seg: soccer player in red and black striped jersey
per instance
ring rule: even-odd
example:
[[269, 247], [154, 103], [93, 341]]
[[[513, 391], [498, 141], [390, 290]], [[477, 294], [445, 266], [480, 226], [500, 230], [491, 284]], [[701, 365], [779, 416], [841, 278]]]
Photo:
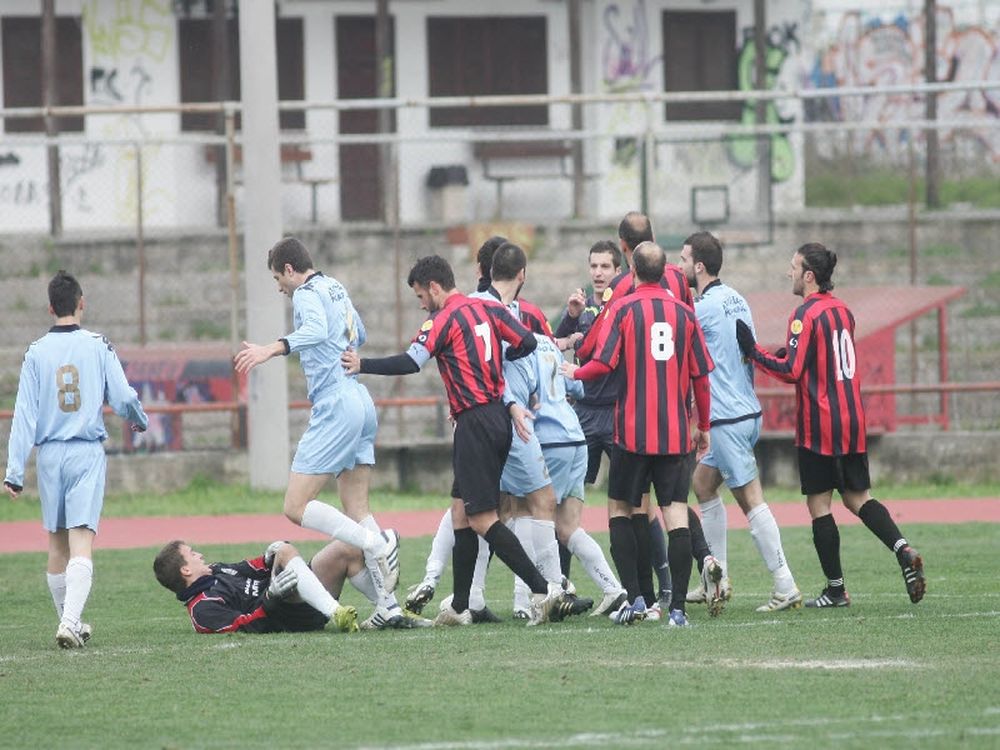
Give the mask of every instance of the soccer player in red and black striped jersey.
[[[634, 281], [630, 269], [634, 251], [642, 242], [654, 242], [652, 225], [648, 217], [640, 212], [630, 211], [623, 218], [618, 228], [619, 244], [624, 261], [624, 269], [614, 277], [601, 297], [601, 307], [583, 338], [576, 346], [576, 356], [581, 363], [593, 357], [596, 344], [611, 304], [632, 292]], [[648, 513], [648, 494], [645, 494], [641, 508], [631, 516], [636, 532], [639, 585], [646, 600], [654, 598], [651, 567], [657, 571], [660, 588], [659, 604], [669, 607], [672, 598], [669, 594], [671, 584], [667, 569], [667, 549], [663, 533], [656, 515]], [[676, 298], [693, 307], [693, 299], [683, 271], [676, 265], [666, 262], [658, 283]], [[619, 477], [616, 456], [611, 456], [609, 464], [608, 487], [609, 501], [622, 500], [627, 491], [628, 477]], [[649, 526], [648, 534], [640, 533], [645, 524]]]
[[866, 426], [855, 346], [855, 319], [843, 301], [832, 295], [832, 276], [837, 260], [836, 254], [819, 243], [807, 243], [795, 251], [788, 274], [794, 294], [805, 299], [789, 318], [787, 348], [772, 354], [757, 345], [748, 326], [737, 320], [737, 335], [742, 351], [763, 371], [796, 386], [797, 412], [796, 440], [801, 487], [812, 518], [813, 540], [828, 584], [820, 595], [804, 604], [808, 607], [849, 606], [850, 599], [844, 585], [838, 528], [831, 513], [833, 489], [838, 490], [845, 506], [897, 556], [911, 602], [920, 602], [926, 589], [922, 558], [906, 541], [884, 505], [872, 497], [866, 446]]
[[642, 496], [652, 482], [669, 529], [668, 555], [673, 587], [669, 624], [677, 626], [687, 625], [684, 609], [692, 561], [686, 501], [690, 485], [692, 444], [687, 398], [693, 385], [698, 408], [699, 419], [693, 442], [700, 455], [709, 449], [710, 388], [707, 376], [713, 365], [693, 309], [677, 300], [659, 285], [665, 262], [663, 249], [651, 242], [641, 243], [634, 252], [634, 273], [637, 285], [634, 293], [613, 304], [597, 344], [594, 360], [579, 368], [566, 364], [564, 372], [582, 380], [605, 374], [615, 367], [625, 368], [615, 408], [615, 441], [620, 450], [618, 470], [630, 479], [625, 499], [609, 501], [612, 554], [630, 598], [636, 594], [628, 586], [636, 586], [634, 553], [637, 533], [630, 520], [634, 508], [641, 506]]
[[512, 418], [518, 435], [528, 439], [527, 414], [513, 399], [503, 402], [502, 342], [510, 343], [505, 356], [512, 359], [532, 353], [537, 344], [534, 334], [519, 323], [502, 304], [464, 296], [455, 287], [454, 274], [447, 261], [437, 255], [421, 258], [410, 272], [407, 282], [430, 315], [405, 353], [391, 357], [360, 359], [355, 351], [345, 352], [341, 359], [346, 371], [388, 375], [412, 374], [432, 357], [436, 358], [456, 426], [453, 443], [455, 482], [462, 499], [453, 498], [452, 511], [455, 540], [453, 554], [454, 602], [439, 615], [440, 624], [472, 624], [468, 600], [478, 548], [477, 533], [485, 539], [500, 559], [533, 590], [532, 621], [542, 621], [562, 598], [560, 586], [549, 587], [511, 531], [500, 522], [497, 514], [501, 473], [510, 449]]

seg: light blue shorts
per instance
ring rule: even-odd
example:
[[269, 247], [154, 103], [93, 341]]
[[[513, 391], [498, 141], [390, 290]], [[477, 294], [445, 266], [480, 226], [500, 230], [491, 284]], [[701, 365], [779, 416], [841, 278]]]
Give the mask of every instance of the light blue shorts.
[[758, 470], [754, 453], [754, 448], [760, 436], [762, 417], [728, 424], [719, 425], [711, 427], [711, 450], [701, 459], [700, 463], [718, 470], [728, 488], [737, 488], [746, 485], [758, 476]]
[[573, 497], [583, 501], [585, 481], [588, 464], [588, 450], [586, 445], [572, 446], [544, 447], [543, 452], [556, 496], [558, 504], [566, 498]]
[[326, 474], [338, 475], [343, 471], [359, 465], [374, 465], [374, 445], [377, 428], [377, 417], [374, 404], [368, 390], [361, 384], [352, 379], [343, 382], [340, 386], [322, 396], [312, 405], [308, 427], [299, 442], [292, 464], [291, 470], [296, 473], [309, 475]]
[[512, 440], [511, 448], [501, 476], [501, 491], [521, 498], [552, 483], [550, 477], [542, 450], [536, 436], [532, 434], [529, 442], [525, 442], [514, 432]]
[[36, 463], [37, 479], [41, 505], [43, 526], [48, 532], [85, 526], [97, 533], [104, 497], [106, 470], [106, 457], [102, 443], [98, 441], [73, 440], [46, 442], [38, 448]]

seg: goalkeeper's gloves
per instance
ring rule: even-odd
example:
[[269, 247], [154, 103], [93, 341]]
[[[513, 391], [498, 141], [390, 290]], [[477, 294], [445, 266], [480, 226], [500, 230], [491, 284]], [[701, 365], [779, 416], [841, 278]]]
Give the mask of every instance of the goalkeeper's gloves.
[[275, 600], [283, 599], [295, 592], [297, 585], [297, 574], [294, 569], [286, 568], [272, 577], [267, 590], [267, 598]]
[[280, 547], [288, 543], [289, 542], [278, 540], [280, 541], [275, 541], [270, 544], [265, 551], [264, 556], [264, 560], [265, 566], [269, 569], [273, 568], [273, 565], [276, 554]]

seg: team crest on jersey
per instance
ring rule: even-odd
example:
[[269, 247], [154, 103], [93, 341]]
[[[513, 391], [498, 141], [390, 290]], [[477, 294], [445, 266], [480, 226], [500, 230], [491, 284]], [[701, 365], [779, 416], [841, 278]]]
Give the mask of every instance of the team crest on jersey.
[[609, 287], [605, 289], [601, 300], [605, 303], [609, 301], [613, 294], [613, 290]]
[[793, 335], [797, 335], [801, 333], [803, 329], [803, 325], [801, 320], [796, 319], [792, 321], [790, 326], [790, 330]]
[[433, 326], [433, 320], [428, 318], [421, 326], [420, 331], [425, 332], [430, 331]]

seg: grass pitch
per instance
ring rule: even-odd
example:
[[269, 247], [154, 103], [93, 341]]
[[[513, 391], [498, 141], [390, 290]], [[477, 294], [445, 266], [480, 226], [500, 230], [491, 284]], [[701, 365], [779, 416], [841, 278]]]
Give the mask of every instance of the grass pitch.
[[[953, 526], [912, 526], [904, 530], [926, 558], [929, 592], [921, 605], [910, 605], [894, 557], [862, 527], [841, 528], [845, 573], [854, 604], [847, 609], [755, 614], [752, 608], [766, 599], [770, 581], [746, 531], [731, 532], [729, 558], [736, 593], [721, 618], [711, 620], [699, 604], [688, 607], [695, 627], [679, 632], [651, 622], [623, 628], [589, 616], [529, 629], [511, 619], [511, 577], [499, 563], [492, 564], [486, 595], [504, 624], [394, 632], [203, 636], [194, 634], [183, 608], [151, 575], [152, 550], [97, 551], [94, 587], [85, 617], [94, 627], [94, 638], [82, 652], [60, 652], [53, 643], [56, 621], [44, 580], [44, 554], [2, 555], [0, 643], [0, 746], [89, 748], [386, 747], [431, 750], [567, 747], [759, 746], [766, 747], [996, 748], [1000, 742], [1000, 597], [993, 557], [1000, 540], [998, 525], [970, 524]], [[807, 528], [784, 529], [786, 554], [804, 594], [816, 595], [822, 580]], [[420, 579], [430, 538], [404, 540], [401, 592]], [[211, 559], [232, 560], [257, 553], [258, 548], [203, 547]], [[577, 562], [573, 577], [582, 595], [597, 595]], [[451, 590], [448, 572], [429, 611]], [[342, 599], [369, 613], [351, 589]]]

